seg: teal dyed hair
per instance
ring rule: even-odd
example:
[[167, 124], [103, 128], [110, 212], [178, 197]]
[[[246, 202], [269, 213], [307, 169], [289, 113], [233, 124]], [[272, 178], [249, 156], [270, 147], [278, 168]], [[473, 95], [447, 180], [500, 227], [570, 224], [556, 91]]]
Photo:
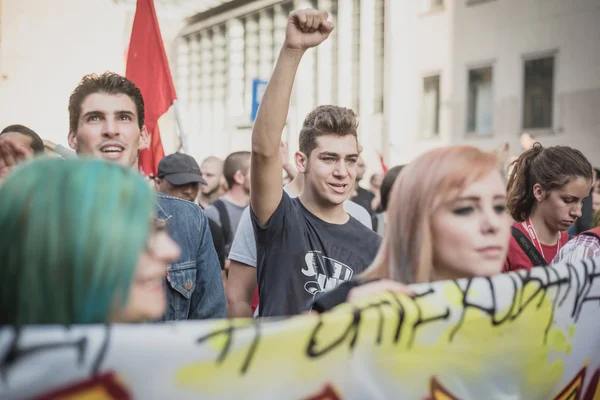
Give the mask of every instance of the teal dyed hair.
[[100, 323], [107, 322], [115, 307], [125, 304], [139, 257], [146, 247], [150, 232], [155, 203], [153, 191], [134, 170], [99, 160], [69, 159], [42, 159], [23, 166], [8, 177], [0, 188], [0, 324], [53, 324]]

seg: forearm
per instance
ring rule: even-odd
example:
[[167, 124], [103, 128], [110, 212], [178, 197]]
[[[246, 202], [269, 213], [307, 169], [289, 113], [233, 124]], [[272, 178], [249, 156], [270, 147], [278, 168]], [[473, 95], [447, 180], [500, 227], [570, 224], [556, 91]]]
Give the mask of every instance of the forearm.
[[228, 318], [249, 318], [253, 317], [252, 308], [250, 302], [245, 301], [241, 300], [233, 300], [227, 299], [227, 314]]
[[281, 137], [287, 118], [292, 89], [297, 69], [304, 52], [299, 50], [289, 50], [283, 47], [279, 56], [272, 76], [264, 93], [253, 129], [252, 136], [252, 152], [257, 155], [269, 157], [279, 157], [279, 148]]

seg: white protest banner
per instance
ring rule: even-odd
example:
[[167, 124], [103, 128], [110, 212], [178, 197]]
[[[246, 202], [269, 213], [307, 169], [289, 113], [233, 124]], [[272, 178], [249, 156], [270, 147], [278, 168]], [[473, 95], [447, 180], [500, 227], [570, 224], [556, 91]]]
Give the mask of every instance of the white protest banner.
[[135, 325], [56, 327], [28, 327], [17, 334], [9, 327], [0, 331], [0, 398], [187, 399], [445, 399], [520, 399], [591, 400], [600, 398], [600, 261], [589, 260], [575, 265], [563, 265], [483, 278], [414, 286], [417, 295], [414, 299], [387, 293], [350, 304], [345, 304], [326, 314], [302, 316], [281, 320], [222, 320]]

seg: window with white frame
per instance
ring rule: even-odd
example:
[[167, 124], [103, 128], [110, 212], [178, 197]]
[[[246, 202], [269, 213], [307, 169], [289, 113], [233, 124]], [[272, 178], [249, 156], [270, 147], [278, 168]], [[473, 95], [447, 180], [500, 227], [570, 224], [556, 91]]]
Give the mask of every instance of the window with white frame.
[[491, 135], [493, 131], [493, 69], [491, 65], [486, 67], [476, 68], [468, 71], [468, 88], [467, 121], [467, 131], [479, 135]]
[[523, 100], [523, 129], [552, 128], [553, 112], [554, 85], [555, 59], [554, 55], [541, 58], [531, 59], [524, 60], [524, 77]]
[[440, 94], [440, 76], [437, 75], [425, 77], [423, 80], [423, 89], [421, 111], [421, 116], [422, 136], [425, 138], [435, 137], [439, 135]]

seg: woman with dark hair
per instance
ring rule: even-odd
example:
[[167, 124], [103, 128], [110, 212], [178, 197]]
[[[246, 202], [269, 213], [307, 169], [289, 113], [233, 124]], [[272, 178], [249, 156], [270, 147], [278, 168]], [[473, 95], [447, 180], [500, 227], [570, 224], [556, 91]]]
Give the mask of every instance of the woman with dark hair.
[[588, 197], [594, 180], [593, 167], [581, 152], [566, 146], [557, 146], [544, 148], [537, 142], [533, 147], [522, 154], [516, 161], [508, 183], [508, 209], [512, 217], [516, 222], [512, 228], [512, 236], [506, 261], [504, 267], [504, 271], [511, 271], [549, 264], [560, 250], [570, 239], [566, 231], [582, 214], [583, 200]]
[[400, 172], [404, 166], [400, 165], [392, 168], [388, 170], [383, 179], [380, 188], [380, 203], [382, 211], [374, 216], [373, 217], [373, 230], [377, 232], [378, 234], [383, 235], [385, 226], [386, 213], [389, 200], [389, 195], [393, 185]]

